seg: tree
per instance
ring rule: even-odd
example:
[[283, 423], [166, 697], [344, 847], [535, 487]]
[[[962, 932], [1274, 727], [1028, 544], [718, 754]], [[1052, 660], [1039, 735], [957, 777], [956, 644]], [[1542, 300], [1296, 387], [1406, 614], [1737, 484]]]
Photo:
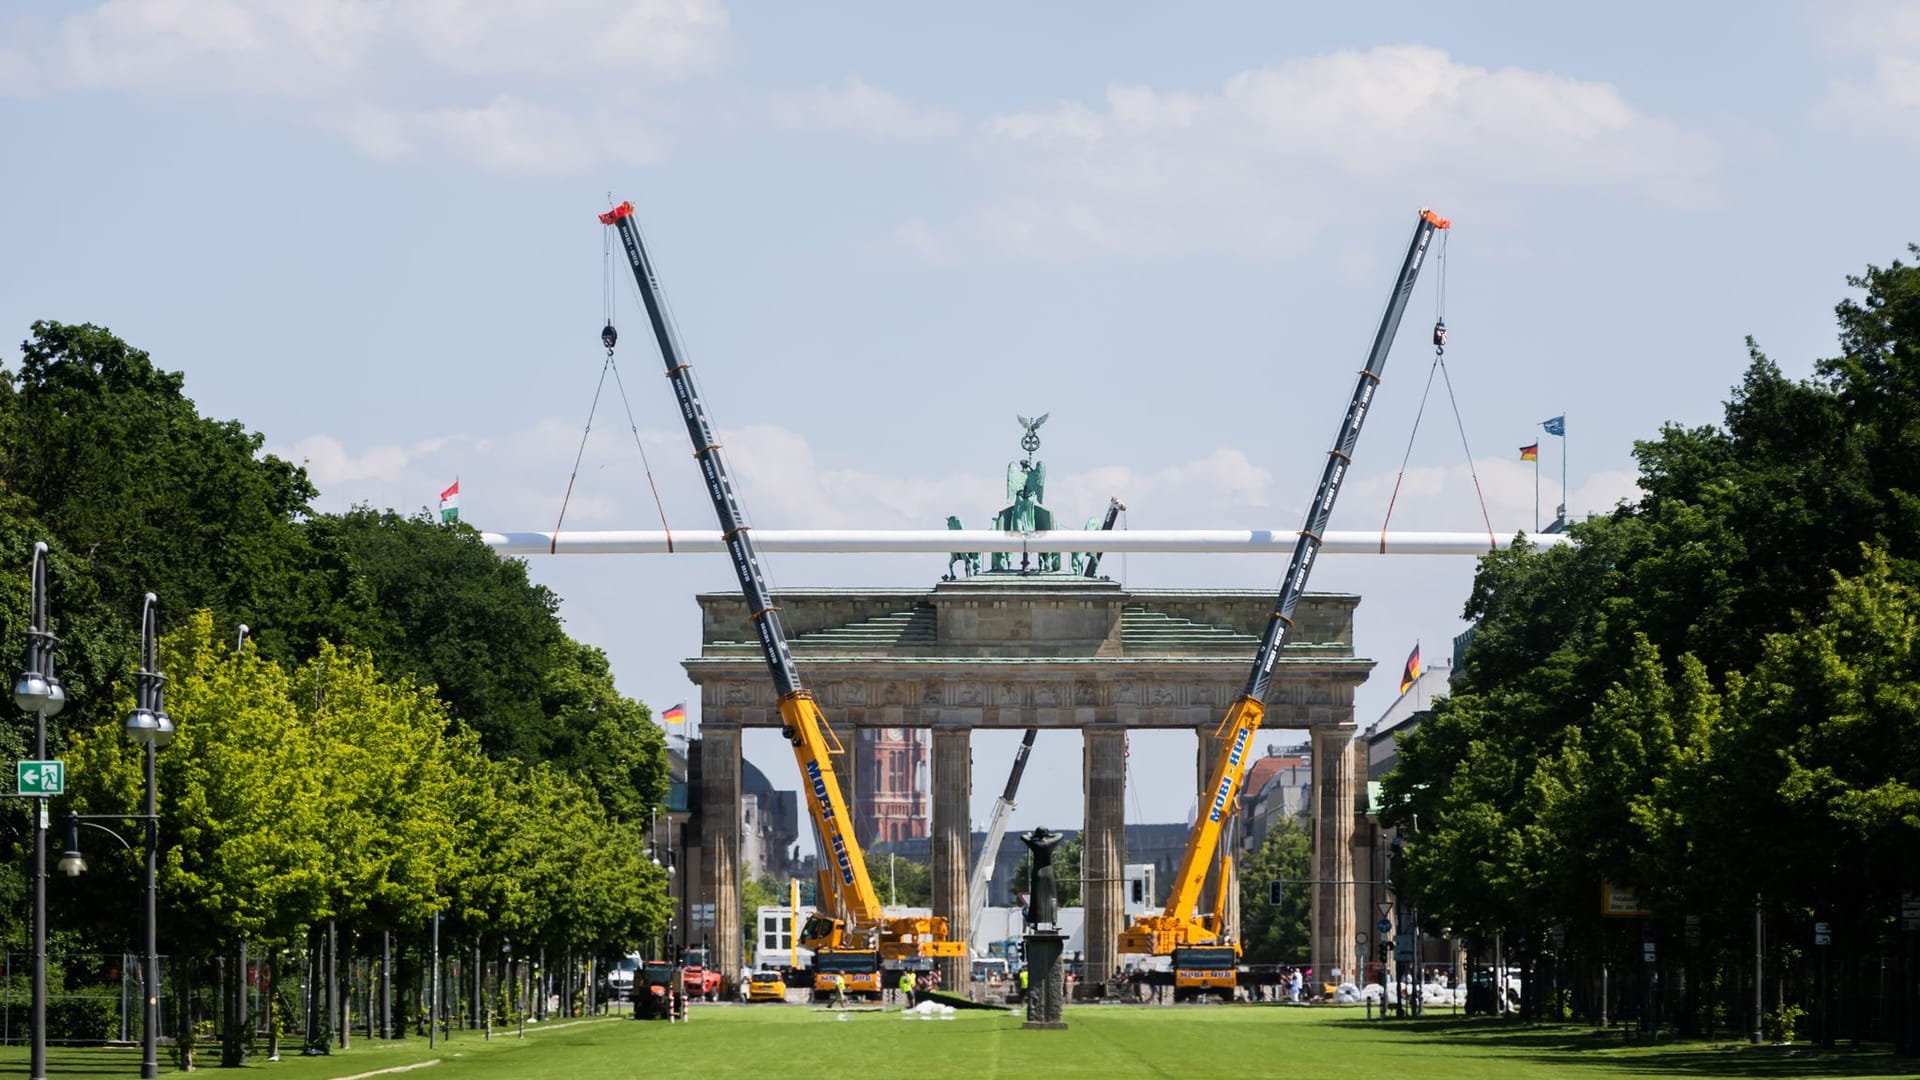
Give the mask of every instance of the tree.
[[575, 773], [591, 788], [612, 819], [639, 822], [667, 797], [669, 774], [665, 736], [645, 706], [617, 692], [606, 655], [601, 650], [564, 639], [550, 646], [542, 709], [552, 737], [548, 760]]
[[785, 907], [789, 898], [787, 885], [767, 875], [743, 879], [740, 896], [741, 910], [740, 925], [743, 929], [744, 938], [742, 954], [750, 965], [758, 962], [756, 954], [759, 942], [759, 908], [776, 906]]
[[1756, 891], [1793, 919], [1820, 910], [1854, 922], [1852, 940], [1869, 938], [1890, 923], [1892, 897], [1915, 886], [1898, 851], [1916, 817], [1910, 604], [1920, 573], [1920, 439], [1920, 269], [1897, 262], [1848, 280], [1862, 293], [1839, 304], [1840, 356], [1817, 363], [1813, 379], [1791, 380], [1749, 340], [1749, 365], [1717, 429], [1668, 427], [1638, 447], [1641, 499], [1571, 529], [1577, 546], [1538, 552], [1521, 547], [1484, 558], [1464, 613], [1477, 624], [1450, 695], [1400, 744], [1400, 765], [1387, 781], [1387, 821], [1421, 826], [1404, 867], [1428, 917], [1472, 936], [1507, 930], [1537, 942], [1541, 922], [1565, 922], [1575, 955], [1604, 956], [1592, 891], [1599, 880], [1639, 884], [1657, 911], [1708, 915], [1730, 946]]
[[[499, 559], [470, 527], [441, 525], [422, 514], [411, 517], [361, 507], [341, 515], [315, 518], [308, 528], [313, 553], [326, 559], [331, 597], [322, 607], [348, 633], [343, 642], [370, 650], [390, 670], [435, 688], [450, 710], [478, 734], [487, 753], [533, 762], [547, 760], [565, 732], [545, 707], [551, 667], [563, 638], [557, 614], [558, 600], [548, 589], [529, 583], [524, 562]], [[311, 643], [293, 642], [296, 652], [310, 656]]]
[[889, 852], [869, 851], [867, 857], [870, 877], [883, 904], [924, 907], [932, 904], [931, 870], [929, 865]]
[[[1238, 867], [1243, 958], [1252, 963], [1270, 964], [1302, 961], [1309, 955], [1311, 924], [1311, 832], [1295, 818], [1283, 817], [1272, 823], [1257, 852]], [[1282, 898], [1278, 906], [1271, 903], [1270, 887], [1273, 882], [1281, 882]]]
[[67, 551], [81, 554], [109, 609], [131, 620], [147, 590], [156, 592], [178, 612], [210, 607], [223, 626], [258, 608], [298, 545], [295, 522], [317, 493], [302, 469], [262, 451], [263, 437], [236, 422], [203, 418], [183, 392], [184, 376], [156, 368], [150, 357], [97, 326], [38, 322], [21, 348], [20, 365], [0, 403], [8, 414], [0, 426], [0, 487], [31, 498], [37, 516]]
[[[159, 885], [169, 906], [168, 931], [184, 952], [222, 948], [247, 939], [284, 938], [326, 911], [334, 863], [323, 805], [323, 776], [311, 768], [311, 734], [291, 698], [292, 684], [283, 671], [251, 651], [237, 655], [215, 637], [212, 615], [202, 610], [161, 643], [169, 678], [167, 705], [179, 718], [178, 732], [157, 773], [161, 836], [166, 844]], [[126, 739], [115, 724], [77, 733], [72, 750], [77, 806], [87, 813], [111, 815], [139, 813], [144, 801], [143, 750]], [[123, 896], [141, 874], [139, 858], [130, 854], [116, 861], [100, 860], [94, 877], [103, 893]], [[125, 924], [123, 905], [102, 909], [107, 924]], [[132, 708], [131, 695], [116, 703], [123, 711]]]

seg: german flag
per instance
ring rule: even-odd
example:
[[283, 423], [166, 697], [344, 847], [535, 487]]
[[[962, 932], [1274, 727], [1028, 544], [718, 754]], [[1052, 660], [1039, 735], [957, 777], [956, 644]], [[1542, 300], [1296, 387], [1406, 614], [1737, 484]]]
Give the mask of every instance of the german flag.
[[1525, 446], [1519, 448], [1521, 460], [1526, 461], [1538, 461], [1538, 453], [1539, 445], [1537, 441], [1535, 443]]
[[684, 701], [667, 709], [663, 712], [661, 718], [663, 723], [670, 725], [677, 725], [684, 722], [686, 710]]
[[1399, 686], [1399, 693], [1404, 695], [1417, 681], [1422, 671], [1420, 656], [1420, 648], [1417, 643], [1407, 659]]

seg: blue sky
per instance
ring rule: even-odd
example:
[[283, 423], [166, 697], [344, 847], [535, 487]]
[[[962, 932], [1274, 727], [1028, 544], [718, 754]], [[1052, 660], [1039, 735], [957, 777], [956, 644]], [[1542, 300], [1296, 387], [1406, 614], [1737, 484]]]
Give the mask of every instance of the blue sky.
[[[1449, 367], [1481, 488], [1499, 532], [1531, 523], [1534, 473], [1516, 459], [1544, 417], [1566, 413], [1573, 510], [1599, 511], [1632, 494], [1632, 444], [1668, 422], [1712, 423], [1745, 364], [1748, 333], [1794, 374], [1829, 352], [1845, 275], [1899, 256], [1916, 236], [1911, 179], [1920, 155], [1920, 3], [1898, 0], [1796, 4], [1424, 5], [724, 4], [716, 0], [27, 0], [0, 10], [0, 329], [17, 341], [36, 317], [102, 323], [180, 371], [203, 411], [261, 429], [274, 451], [309, 464], [329, 510], [357, 502], [417, 509], [458, 474], [467, 518], [486, 529], [551, 528], [601, 365], [602, 230], [593, 217], [609, 198], [635, 200], [752, 519], [765, 527], [938, 527], [950, 512], [977, 526], [996, 509], [1020, 414], [1051, 413], [1043, 448], [1055, 511], [1076, 521], [1121, 496], [1132, 527], [1296, 527], [1418, 207], [1453, 217], [1446, 272]], [[698, 649], [697, 591], [731, 586], [721, 557], [532, 561], [533, 574], [560, 592], [571, 632], [608, 649], [623, 689], [661, 708], [692, 695], [677, 662]], [[1344, 557], [1322, 563], [1314, 587], [1362, 593], [1357, 649], [1380, 664], [1358, 701], [1363, 725], [1390, 704], [1400, 663], [1415, 640], [1443, 657], [1472, 576], [1470, 559]], [[1378, 528], [1426, 378], [1438, 267], [1427, 269], [1333, 526]], [[676, 528], [713, 527], [625, 277], [616, 314], [636, 423]], [[1400, 528], [1467, 529], [1480, 523], [1466, 456], [1443, 398], [1428, 407], [1393, 518]], [[625, 418], [604, 400], [567, 519], [578, 528], [658, 528]], [[1135, 773], [1128, 820], [1181, 819], [1191, 801], [1191, 735], [1136, 739]], [[926, 585], [945, 568], [934, 558], [771, 556], [775, 585]], [[1278, 560], [1135, 556], [1109, 568], [1137, 586], [1270, 586]], [[1050, 736], [1015, 825], [1079, 823], [1079, 747]], [[1012, 753], [1013, 736], [976, 739], [976, 813], [983, 818]], [[1561, 442], [1544, 440], [1542, 503], [1556, 503]], [[778, 783], [792, 771], [771, 737], [748, 750]]]

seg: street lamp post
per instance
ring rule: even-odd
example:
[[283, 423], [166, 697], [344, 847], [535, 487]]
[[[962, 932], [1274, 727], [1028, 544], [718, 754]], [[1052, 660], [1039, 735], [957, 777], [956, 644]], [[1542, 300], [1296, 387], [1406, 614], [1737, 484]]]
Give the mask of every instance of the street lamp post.
[[172, 742], [175, 727], [164, 707], [164, 676], [159, 673], [156, 652], [156, 595], [150, 592], [144, 595], [141, 626], [141, 667], [136, 673], [136, 705], [124, 724], [128, 737], [145, 748], [145, 955], [143, 965], [144, 991], [141, 1077], [145, 1080], [159, 1076], [157, 1055], [160, 993], [157, 941], [157, 867], [158, 833], [155, 765], [157, 750]]
[[[34, 760], [46, 760], [46, 718], [58, 713], [65, 704], [65, 692], [54, 672], [53, 647], [57, 639], [51, 632], [47, 610], [46, 570], [48, 547], [43, 541], [35, 543], [30, 574], [30, 618], [23, 670], [14, 687], [15, 705], [35, 717]], [[45, 797], [33, 799], [33, 852], [30, 875], [33, 883], [33, 955], [30, 1016], [30, 1080], [45, 1080], [47, 989], [46, 838], [49, 821]]]

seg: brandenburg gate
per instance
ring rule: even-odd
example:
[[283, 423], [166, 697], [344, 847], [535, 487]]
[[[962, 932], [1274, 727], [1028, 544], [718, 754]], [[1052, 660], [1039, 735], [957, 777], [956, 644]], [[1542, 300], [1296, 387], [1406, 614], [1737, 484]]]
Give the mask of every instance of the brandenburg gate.
[[[1198, 733], [1194, 788], [1202, 788], [1220, 747], [1212, 735], [1242, 687], [1273, 602], [1272, 590], [1140, 590], [1102, 579], [1008, 570], [941, 582], [924, 590], [791, 590], [776, 595], [799, 671], [847, 749], [860, 728], [931, 728], [932, 906], [959, 939], [968, 936], [973, 731], [999, 729], [1078, 730], [1083, 742], [1087, 972], [1103, 974], [1114, 969], [1123, 916], [1125, 736], [1132, 729], [1182, 729]], [[1264, 727], [1309, 730], [1312, 736], [1314, 873], [1312, 961], [1317, 972], [1343, 965], [1357, 930], [1351, 850], [1356, 811], [1354, 691], [1374, 665], [1353, 655], [1354, 595], [1308, 594], [1296, 613], [1296, 635], [1276, 666]], [[683, 664], [701, 699], [702, 888], [714, 903], [716, 960], [724, 972], [740, 969], [741, 730], [781, 725], [771, 684], [739, 593], [701, 594], [702, 652]], [[855, 784], [851, 761], [835, 762], [843, 786]], [[962, 968], [945, 973], [958, 986]], [[850, 806], [861, 793], [845, 790]]]

